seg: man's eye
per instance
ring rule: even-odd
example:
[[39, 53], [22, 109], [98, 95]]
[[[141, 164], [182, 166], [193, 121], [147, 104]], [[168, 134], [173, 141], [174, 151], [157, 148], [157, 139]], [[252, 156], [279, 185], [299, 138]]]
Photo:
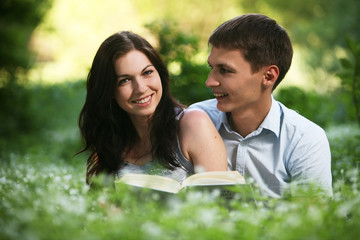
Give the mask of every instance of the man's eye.
[[224, 74], [225, 73], [229, 73], [230, 71], [224, 68], [220, 68], [220, 73]]

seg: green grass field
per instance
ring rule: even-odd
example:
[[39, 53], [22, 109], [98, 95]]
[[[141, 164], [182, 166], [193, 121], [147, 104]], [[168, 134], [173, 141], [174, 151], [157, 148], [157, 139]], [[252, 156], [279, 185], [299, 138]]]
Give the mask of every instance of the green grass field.
[[[116, 190], [111, 185], [99, 184], [98, 190], [90, 191], [85, 182], [85, 171], [86, 155], [73, 156], [81, 147], [77, 125], [77, 115], [84, 97], [84, 92], [54, 90], [43, 104], [36, 101], [32, 106], [39, 110], [37, 117], [47, 122], [48, 128], [37, 133], [25, 134], [20, 133], [10, 138], [0, 140], [0, 239], [84, 239], [88, 240], [97, 239], [282, 239], [360, 239], [360, 195], [359, 191], [360, 129], [357, 125], [349, 125], [337, 126], [326, 129], [331, 144], [333, 177], [334, 197], [329, 199], [316, 196], [312, 190], [305, 191], [299, 197], [289, 196], [283, 199], [260, 199], [256, 201], [246, 201], [235, 198], [228, 201], [218, 197], [216, 192], [209, 194], [193, 191], [183, 194], [165, 197], [153, 192], [136, 192], [124, 186]], [[82, 88], [76, 84], [73, 88]]]

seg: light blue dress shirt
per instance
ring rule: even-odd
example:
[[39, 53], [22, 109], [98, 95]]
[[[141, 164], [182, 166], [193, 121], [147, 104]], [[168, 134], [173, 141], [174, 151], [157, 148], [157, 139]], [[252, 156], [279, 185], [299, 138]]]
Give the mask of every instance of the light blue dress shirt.
[[303, 184], [313, 183], [321, 187], [327, 195], [332, 196], [331, 154], [329, 144], [324, 130], [314, 123], [272, 98], [272, 103], [271, 108], [267, 116], [257, 129], [245, 137], [232, 130], [229, 124], [226, 113], [222, 112], [217, 109], [217, 99], [208, 100], [191, 105], [189, 108], [195, 108], [204, 110], [210, 117], [223, 139], [227, 150], [228, 160], [228, 170], [238, 170], [244, 177], [248, 181], [253, 180], [259, 187], [262, 193], [271, 197], [281, 197], [292, 182]]

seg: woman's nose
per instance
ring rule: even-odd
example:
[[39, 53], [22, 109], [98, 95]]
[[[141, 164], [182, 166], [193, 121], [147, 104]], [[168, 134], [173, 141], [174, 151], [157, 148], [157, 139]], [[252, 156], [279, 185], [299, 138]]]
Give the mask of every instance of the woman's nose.
[[134, 82], [134, 90], [137, 92], [141, 93], [146, 92], [147, 88], [146, 82], [145, 84], [141, 79], [136, 79]]

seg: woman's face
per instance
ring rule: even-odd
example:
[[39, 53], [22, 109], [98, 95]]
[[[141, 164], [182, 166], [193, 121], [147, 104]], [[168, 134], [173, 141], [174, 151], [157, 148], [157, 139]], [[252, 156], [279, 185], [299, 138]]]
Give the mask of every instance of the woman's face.
[[117, 79], [114, 96], [117, 103], [122, 109], [126, 111], [132, 120], [139, 118], [147, 118], [152, 116], [161, 99], [162, 93], [162, 86], [160, 77], [158, 72], [145, 54], [137, 50], [133, 50], [115, 61], [115, 71]]

